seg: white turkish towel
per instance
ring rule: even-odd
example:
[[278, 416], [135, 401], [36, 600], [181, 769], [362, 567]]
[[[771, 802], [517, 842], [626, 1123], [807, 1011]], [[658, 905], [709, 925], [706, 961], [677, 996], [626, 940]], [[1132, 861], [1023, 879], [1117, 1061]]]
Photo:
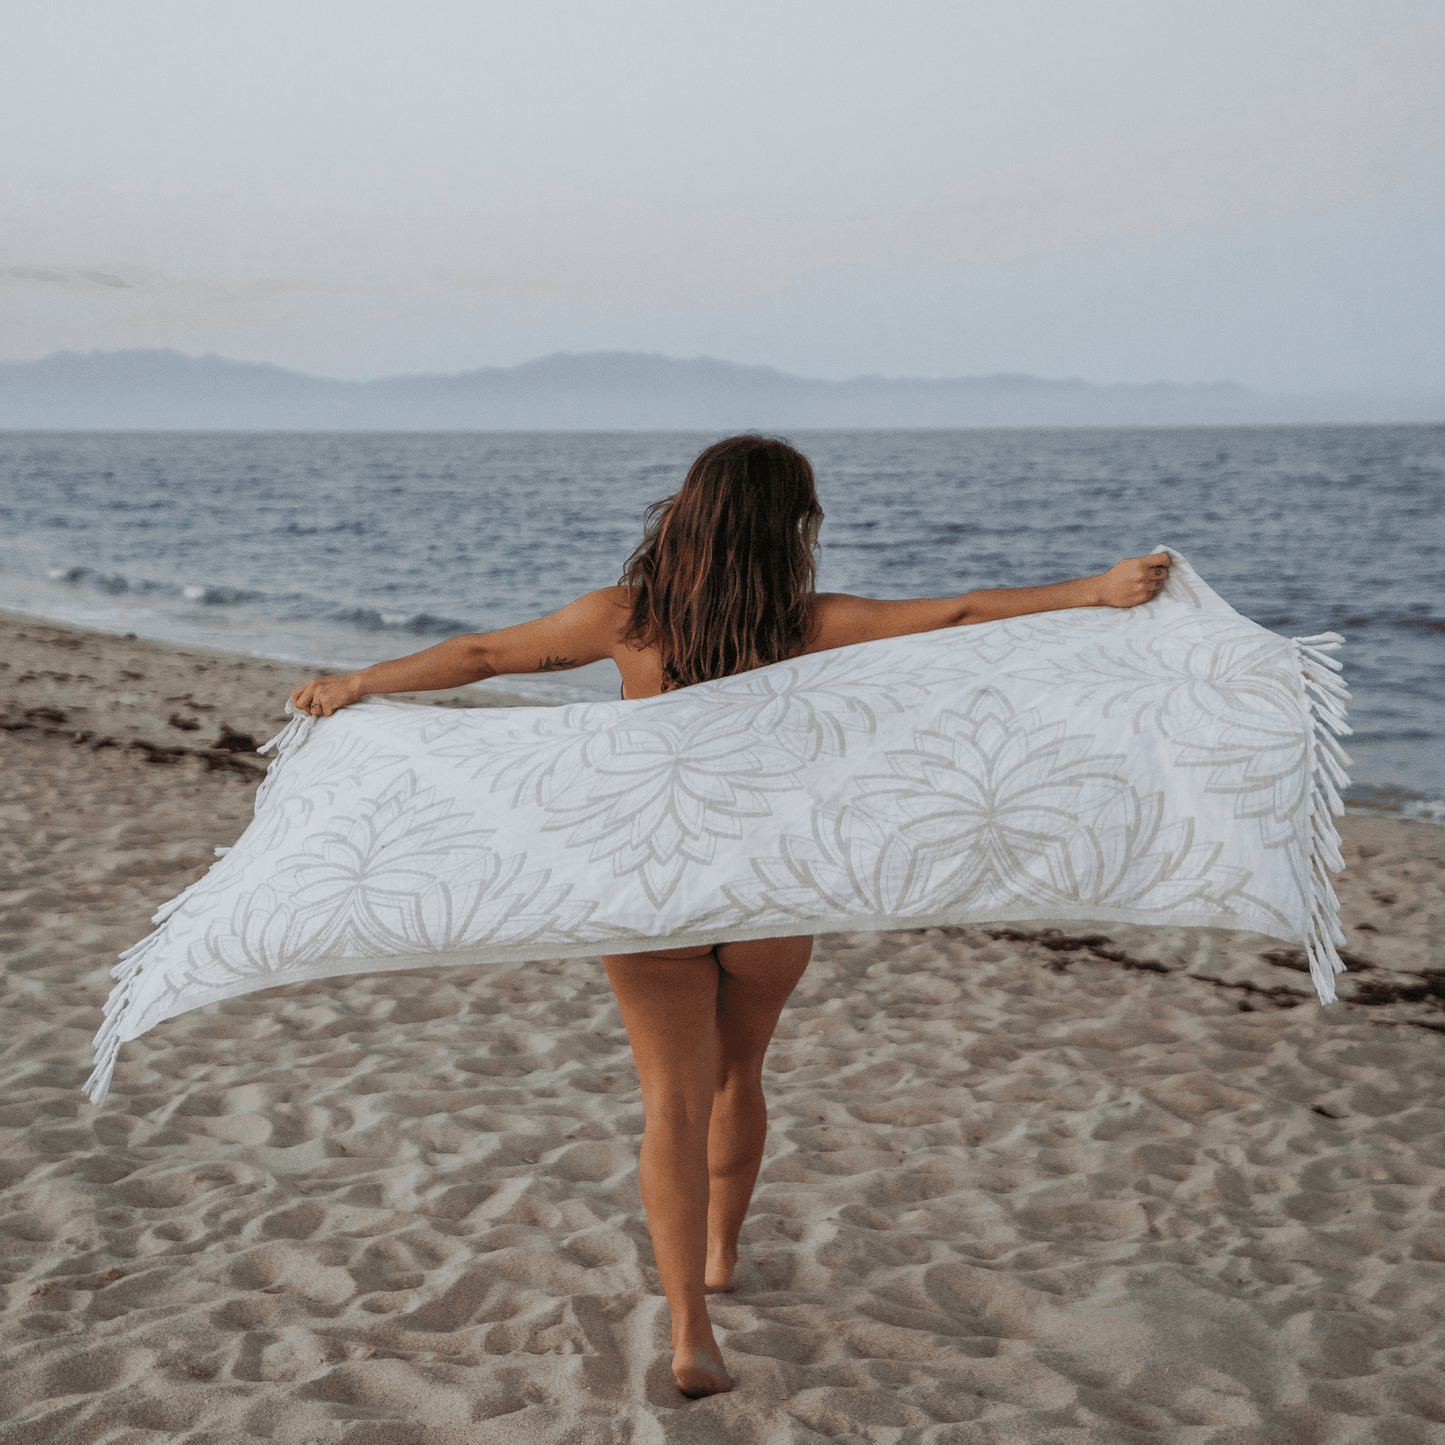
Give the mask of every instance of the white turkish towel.
[[257, 794], [255, 821], [207, 873], [154, 917], [160, 928], [121, 957], [87, 1092], [104, 1098], [120, 1043], [196, 1006], [282, 984], [359, 972], [458, 963], [498, 964], [780, 936], [1010, 920], [1081, 920], [1244, 928], [1305, 945], [1321, 1001], [1332, 1002], [1341, 935], [1330, 874], [1342, 867], [1334, 822], [1347, 759], [1331, 734], [1346, 734], [1336, 634], [1287, 640], [1238, 615], [1173, 551], [1170, 581], [1154, 601], [1131, 610], [1077, 608], [822, 651], [647, 700], [455, 711], [372, 698], [321, 720], [299, 714], [271, 744], [280, 754]]

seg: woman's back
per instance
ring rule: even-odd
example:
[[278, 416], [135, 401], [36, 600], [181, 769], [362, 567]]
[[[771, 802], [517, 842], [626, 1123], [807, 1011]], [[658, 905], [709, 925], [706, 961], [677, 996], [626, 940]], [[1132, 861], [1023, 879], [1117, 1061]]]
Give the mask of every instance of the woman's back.
[[[962, 620], [958, 599], [922, 599], [900, 602], [882, 602], [840, 594], [816, 594], [808, 600], [807, 623], [802, 645], [793, 655], [802, 655], [877, 639], [956, 625]], [[630, 700], [654, 697], [669, 689], [662, 647], [656, 643], [639, 643], [628, 636], [634, 609], [633, 589], [619, 585], [579, 600], [590, 604], [597, 621], [590, 649], [614, 659], [622, 679], [622, 698]]]

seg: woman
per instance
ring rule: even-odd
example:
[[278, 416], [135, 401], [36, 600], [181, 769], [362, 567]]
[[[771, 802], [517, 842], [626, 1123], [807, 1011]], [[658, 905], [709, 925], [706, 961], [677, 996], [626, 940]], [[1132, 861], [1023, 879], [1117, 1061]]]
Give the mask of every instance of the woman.
[[[548, 617], [492, 633], [453, 638], [423, 652], [342, 677], [309, 681], [291, 695], [298, 709], [323, 717], [370, 694], [449, 688], [500, 675], [564, 670], [610, 657], [621, 672], [624, 699], [640, 699], [793, 657], [862, 642], [1070, 607], [1132, 607], [1152, 598], [1167, 578], [1168, 554], [1125, 560], [1103, 575], [1042, 587], [980, 591], [939, 600], [883, 601], [815, 592], [817, 532], [823, 518], [807, 458], [782, 442], [751, 435], [722, 440], [699, 454], [679, 491], [649, 509], [644, 537], [618, 585], [588, 594]], [[640, 1076], [646, 1123], [639, 1164], [640, 1185], [672, 1322], [675, 1378], [682, 1393], [695, 1398], [732, 1389], [707, 1317], [705, 1293], [732, 1291], [741, 1228], [761, 1161], [767, 1125], [761, 1078], [764, 1055], [783, 1006], [806, 968], [813, 939], [791, 937], [607, 957], [604, 962], [623, 1015]]]

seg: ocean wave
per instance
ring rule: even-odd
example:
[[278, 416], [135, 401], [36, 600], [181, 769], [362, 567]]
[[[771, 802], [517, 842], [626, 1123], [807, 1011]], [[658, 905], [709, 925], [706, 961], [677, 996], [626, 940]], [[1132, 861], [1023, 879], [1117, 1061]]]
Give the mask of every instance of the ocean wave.
[[1423, 606], [1409, 609], [1383, 608], [1369, 613], [1352, 615], [1339, 619], [1338, 612], [1350, 610], [1343, 608], [1336, 609], [1337, 620], [1334, 625], [1348, 629], [1383, 627], [1411, 632], [1428, 632], [1445, 633], [1445, 620]]
[[180, 595], [180, 585], [156, 581], [151, 579], [133, 579], [119, 573], [108, 573], [86, 566], [74, 566], [67, 568], [52, 568], [47, 573], [47, 580], [61, 582], [73, 586], [84, 586], [113, 595], [128, 593], [147, 595]]
[[180, 588], [181, 597], [189, 601], [196, 601], [209, 606], [232, 605], [241, 603], [265, 600], [266, 594], [260, 591], [222, 586], [185, 585]]
[[376, 608], [343, 608], [326, 614], [327, 620], [349, 624], [359, 630], [370, 632], [402, 632], [414, 635], [452, 636], [480, 630], [472, 623], [422, 612], [412, 614], [383, 612]]
[[109, 573], [83, 565], [66, 568], [51, 568], [46, 579], [76, 587], [85, 587], [111, 595], [133, 594], [147, 596], [167, 596], [208, 605], [220, 606], [265, 600], [266, 594], [258, 590], [227, 586], [170, 582], [147, 578], [132, 578], [120, 573]]
[[1445, 800], [1411, 788], [1395, 784], [1366, 784], [1353, 784], [1342, 795], [1348, 812], [1383, 813], [1428, 822], [1445, 823]]
[[1364, 744], [1379, 744], [1397, 742], [1418, 742], [1431, 741], [1442, 736], [1439, 732], [1416, 728], [1384, 729], [1354, 729], [1349, 737], [1348, 746], [1354, 747]]
[[426, 611], [390, 610], [365, 606], [335, 607], [334, 603], [293, 594], [277, 598], [262, 590], [216, 583], [172, 582], [108, 572], [85, 564], [48, 569], [47, 580], [74, 588], [100, 592], [110, 596], [133, 595], [212, 607], [273, 603], [287, 620], [323, 622], [345, 625], [362, 632], [444, 637], [480, 630], [472, 622]]

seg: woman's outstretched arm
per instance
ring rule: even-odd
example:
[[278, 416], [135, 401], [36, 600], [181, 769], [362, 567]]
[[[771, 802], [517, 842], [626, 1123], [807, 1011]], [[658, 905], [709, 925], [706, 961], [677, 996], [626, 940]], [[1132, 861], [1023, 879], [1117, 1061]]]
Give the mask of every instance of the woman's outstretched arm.
[[586, 595], [549, 616], [491, 633], [456, 636], [418, 653], [341, 676], [308, 681], [292, 693], [292, 701], [301, 711], [325, 717], [367, 695], [447, 689], [502, 675], [566, 670], [613, 656], [629, 613], [617, 587]]
[[947, 599], [922, 599], [910, 601], [883, 601], [833, 594], [819, 596], [814, 615], [814, 631], [806, 651], [820, 651], [861, 642], [1062, 609], [1101, 606], [1127, 609], [1151, 600], [1167, 580], [1170, 558], [1168, 552], [1146, 557], [1125, 559], [1101, 575], [1037, 587], [980, 590]]

